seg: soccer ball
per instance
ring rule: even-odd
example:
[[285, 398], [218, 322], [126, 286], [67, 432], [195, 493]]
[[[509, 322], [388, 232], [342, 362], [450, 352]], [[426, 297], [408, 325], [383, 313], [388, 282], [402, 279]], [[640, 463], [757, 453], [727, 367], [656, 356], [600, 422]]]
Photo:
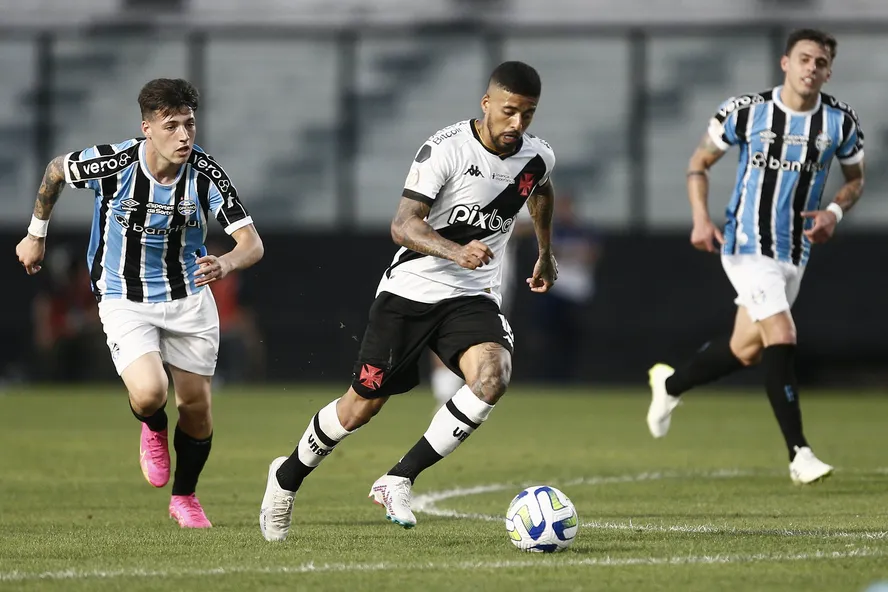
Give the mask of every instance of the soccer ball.
[[527, 488], [520, 492], [511, 502], [506, 514], [506, 529], [513, 544], [521, 550], [536, 552], [556, 552], [564, 550], [571, 545], [578, 531], [578, 517], [574, 505], [564, 493], [554, 487], [542, 485]]

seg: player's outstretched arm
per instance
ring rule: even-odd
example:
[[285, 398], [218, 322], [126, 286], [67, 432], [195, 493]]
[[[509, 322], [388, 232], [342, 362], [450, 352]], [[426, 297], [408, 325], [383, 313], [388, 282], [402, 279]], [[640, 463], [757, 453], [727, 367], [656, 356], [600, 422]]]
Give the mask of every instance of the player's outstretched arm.
[[51, 214], [65, 184], [64, 163], [65, 156], [57, 156], [47, 166], [38, 193], [31, 222], [26, 237], [16, 246], [16, 255], [28, 274], [32, 275], [40, 271], [45, 252], [45, 239]]
[[423, 254], [450, 260], [467, 269], [475, 269], [489, 262], [493, 255], [492, 250], [481, 241], [474, 240], [464, 246], [444, 238], [426, 222], [431, 206], [411, 198], [402, 197], [396, 214], [392, 221], [390, 229], [393, 241], [398, 245]]
[[857, 163], [842, 166], [845, 182], [838, 191], [833, 201], [823, 210], [810, 211], [801, 213], [803, 217], [814, 219], [814, 225], [809, 229], [804, 233], [812, 243], [818, 244], [827, 241], [833, 235], [836, 226], [846, 212], [853, 208], [862, 195], [865, 181], [864, 166], [864, 160]]
[[253, 224], [249, 224], [234, 231], [231, 235], [237, 244], [230, 252], [218, 257], [211, 255], [204, 256], [197, 260], [199, 267], [196, 273], [196, 286], [202, 286], [223, 278], [233, 271], [245, 269], [257, 263], [264, 256], [264, 245]]
[[552, 223], [554, 210], [554, 186], [551, 178], [547, 183], [537, 188], [528, 200], [527, 207], [532, 219], [538, 244], [539, 256], [534, 268], [533, 275], [526, 280], [532, 291], [542, 293], [547, 292], [557, 279], [557, 264], [551, 246]]
[[709, 183], [708, 179], [709, 169], [726, 153], [714, 142], [709, 133], [706, 133], [691, 157], [689, 162], [687, 174], [687, 189], [692, 211], [693, 227], [690, 240], [694, 247], [700, 250], [708, 252], [718, 252], [716, 241], [719, 245], [724, 244], [724, 239], [720, 230], [715, 226], [710, 217], [708, 207], [708, 199]]

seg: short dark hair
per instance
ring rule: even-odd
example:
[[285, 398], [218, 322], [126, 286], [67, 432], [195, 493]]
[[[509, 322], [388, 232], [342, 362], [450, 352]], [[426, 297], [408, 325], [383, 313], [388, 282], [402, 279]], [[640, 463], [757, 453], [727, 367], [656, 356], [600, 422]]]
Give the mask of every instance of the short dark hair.
[[797, 43], [804, 40], [808, 40], [817, 43], [827, 49], [830, 55], [830, 60], [834, 62], [837, 52], [837, 40], [830, 34], [822, 30], [804, 28], [796, 30], [790, 33], [787, 39], [785, 51], [785, 55], [789, 56], [792, 50]]
[[496, 67], [490, 76], [489, 84], [494, 84], [514, 94], [535, 98], [539, 98], [541, 91], [541, 81], [538, 72], [528, 64], [518, 61], [507, 61]]
[[180, 78], [176, 79], [159, 78], [150, 81], [144, 85], [139, 94], [138, 101], [143, 119], [151, 119], [157, 111], [161, 116], [165, 117], [189, 107], [194, 111], [199, 108], [200, 96], [196, 87], [186, 80]]

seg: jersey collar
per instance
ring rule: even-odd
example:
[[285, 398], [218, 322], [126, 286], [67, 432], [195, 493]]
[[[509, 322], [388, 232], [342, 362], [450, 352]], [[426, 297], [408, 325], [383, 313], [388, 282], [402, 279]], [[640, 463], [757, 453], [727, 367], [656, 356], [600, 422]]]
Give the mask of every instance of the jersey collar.
[[174, 180], [167, 184], [160, 183], [149, 170], [146, 163], [145, 153], [147, 141], [143, 140], [139, 148], [139, 161], [140, 167], [144, 175], [154, 183], [159, 186], [164, 187], [170, 187], [174, 186], [179, 182], [186, 167], [185, 167], [184, 163], [180, 168]]
[[821, 93], [818, 93], [817, 101], [815, 105], [811, 110], [805, 111], [796, 111], [786, 106], [782, 101], [780, 97], [780, 93], [784, 85], [781, 85], [774, 88], [772, 92], [772, 97], [775, 104], [782, 110], [790, 115], [801, 116], [809, 116], [815, 113], [821, 107]]
[[514, 151], [505, 154], [501, 154], [489, 148], [484, 144], [479, 135], [475, 125], [477, 120], [473, 118], [469, 122], [471, 131], [473, 136], [484, 149], [486, 151], [498, 157], [503, 160], [515, 155], [520, 152], [523, 146], [523, 134], [519, 138]]

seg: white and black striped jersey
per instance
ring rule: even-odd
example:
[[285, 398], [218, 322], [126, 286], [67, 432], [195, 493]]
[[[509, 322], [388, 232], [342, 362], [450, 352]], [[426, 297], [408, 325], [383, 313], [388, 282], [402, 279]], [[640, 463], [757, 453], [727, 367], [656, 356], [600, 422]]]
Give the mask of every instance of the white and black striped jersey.
[[157, 182], [148, 170], [145, 161], [145, 138], [135, 138], [116, 144], [96, 146], [67, 154], [64, 163], [66, 182], [73, 187], [92, 189], [96, 195], [87, 258], [93, 290], [98, 300], [122, 298], [140, 302], [160, 302], [176, 300], [198, 292], [203, 288], [195, 285], [196, 259], [206, 253], [204, 246], [210, 212], [220, 222], [228, 234], [253, 222], [240, 201], [235, 188], [220, 165], [196, 144], [187, 163], [181, 166], [177, 179], [166, 185]]
[[710, 121], [709, 134], [715, 144], [726, 150], [732, 145], [739, 145], [739, 163], [735, 188], [727, 208], [724, 254], [761, 254], [798, 265], [807, 264], [811, 245], [803, 230], [813, 225], [813, 220], [806, 221], [801, 212], [818, 209], [833, 156], [842, 164], [856, 164], [864, 159], [864, 135], [855, 112], [850, 106], [823, 92], [812, 110], [805, 112], [795, 112], [781, 102], [779, 86], [765, 92], [734, 97], [724, 102]]
[[380, 281], [377, 294], [386, 291], [414, 301], [432, 303], [459, 296], [487, 295], [501, 305], [502, 260], [517, 216], [527, 200], [538, 187], [547, 183], [555, 164], [554, 152], [546, 141], [529, 134], [524, 134], [516, 151], [507, 156], [498, 155], [483, 145], [475, 128], [474, 119], [455, 123], [435, 133], [419, 149], [409, 171], [402, 196], [430, 205], [431, 209], [425, 221], [445, 238], [463, 245], [477, 239], [488, 245], [495, 255], [490, 263], [474, 270], [465, 269], [448, 260], [418, 253], [402, 247]]

